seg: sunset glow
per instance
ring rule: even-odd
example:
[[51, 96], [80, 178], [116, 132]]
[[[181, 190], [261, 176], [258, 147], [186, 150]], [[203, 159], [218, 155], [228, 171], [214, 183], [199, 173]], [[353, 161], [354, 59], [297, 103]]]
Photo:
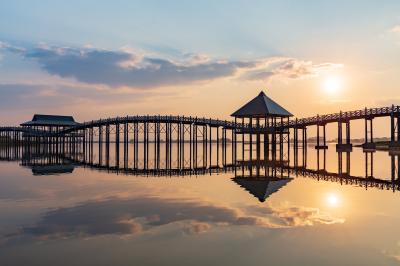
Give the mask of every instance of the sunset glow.
[[325, 92], [326, 93], [330, 95], [338, 94], [342, 88], [343, 84], [342, 83], [342, 79], [339, 77], [335, 76], [331, 76], [326, 78], [323, 83], [323, 88]]
[[333, 193], [329, 193], [326, 197], [326, 203], [327, 203], [329, 207], [338, 207], [339, 203], [340, 205], [340, 200], [337, 194]]

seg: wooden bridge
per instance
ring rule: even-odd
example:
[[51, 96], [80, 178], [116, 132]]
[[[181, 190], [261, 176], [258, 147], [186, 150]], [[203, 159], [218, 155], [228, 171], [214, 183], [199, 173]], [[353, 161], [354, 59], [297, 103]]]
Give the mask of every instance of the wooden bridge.
[[[138, 146], [143, 144], [144, 156], [148, 156], [149, 150], [149, 143], [154, 143], [154, 154], [159, 153], [162, 144], [170, 154], [174, 145], [178, 146], [179, 152], [184, 153], [185, 143], [190, 143], [190, 153], [194, 155], [199, 149], [212, 151], [212, 142], [217, 144], [217, 158], [222, 145], [222, 157], [225, 165], [227, 161], [227, 146], [231, 146], [232, 164], [241, 152], [241, 158], [247, 157], [247, 152], [249, 158], [283, 160], [285, 155], [290, 158], [291, 149], [297, 158], [300, 149], [304, 154], [307, 143], [307, 128], [316, 127], [317, 137], [316, 149], [327, 149], [326, 132], [326, 124], [337, 123], [338, 134], [336, 147], [337, 151], [351, 151], [353, 147], [351, 141], [351, 121], [358, 120], [365, 120], [365, 140], [363, 145], [365, 149], [376, 149], [373, 134], [373, 122], [375, 118], [386, 117], [390, 118], [390, 149], [400, 149], [400, 107], [392, 105], [388, 107], [374, 108], [366, 108], [358, 110], [303, 118], [293, 118], [292, 114], [261, 92], [259, 95], [232, 114], [234, 121], [186, 116], [146, 115], [126, 116], [88, 121], [83, 123], [78, 123], [70, 116], [35, 115], [32, 120], [15, 127], [0, 127], [0, 144], [11, 142], [15, 144], [21, 143], [48, 144], [56, 149], [69, 152], [77, 150], [88, 150], [92, 153], [96, 144], [100, 154], [104, 148], [109, 154], [110, 143], [116, 143], [115, 148], [119, 151], [120, 143], [124, 143], [123, 148], [125, 153], [128, 153], [128, 145], [131, 141], [135, 146], [135, 153], [139, 150]], [[253, 152], [255, 146], [255, 155]]]
[[373, 176], [373, 157], [368, 156], [373, 156], [373, 153], [366, 153], [365, 162], [365, 176], [356, 176], [352, 175], [348, 172], [342, 172], [339, 166], [339, 172], [327, 172], [324, 165], [322, 169], [313, 169], [303, 165], [302, 166], [290, 165], [288, 161], [248, 161], [237, 161], [236, 164], [218, 165], [210, 165], [203, 161], [199, 165], [179, 164], [179, 157], [171, 166], [168, 162], [166, 157], [161, 165], [156, 163], [150, 166], [145, 162], [146, 158], [141, 158], [142, 162], [137, 162], [130, 165], [124, 163], [121, 165], [116, 159], [115, 164], [111, 165], [105, 161], [98, 161], [88, 158], [89, 154], [85, 154], [82, 152], [73, 154], [57, 153], [58, 152], [50, 153], [41, 147], [21, 146], [4, 146], [0, 148], [0, 160], [5, 161], [21, 161], [21, 165], [25, 167], [32, 168], [35, 174], [56, 174], [63, 173], [63, 171], [72, 172], [74, 167], [80, 167], [87, 168], [98, 171], [118, 174], [138, 176], [197, 176], [224, 173], [230, 173], [236, 178], [251, 180], [263, 180], [292, 177], [300, 177], [311, 178], [320, 181], [326, 181], [338, 183], [342, 185], [361, 187], [366, 189], [373, 188], [396, 191], [400, 191], [400, 174], [395, 163], [399, 164], [400, 156], [392, 156], [391, 165], [391, 176], [386, 178], [378, 178]]

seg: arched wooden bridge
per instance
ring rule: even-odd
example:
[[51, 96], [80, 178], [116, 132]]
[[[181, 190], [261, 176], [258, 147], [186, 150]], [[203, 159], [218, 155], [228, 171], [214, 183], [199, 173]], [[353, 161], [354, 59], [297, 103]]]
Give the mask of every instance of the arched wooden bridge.
[[[263, 136], [264, 150], [264, 157], [270, 157], [283, 159], [285, 152], [289, 155], [293, 143], [292, 151], [297, 155], [300, 148], [307, 146], [307, 128], [317, 126], [317, 139], [316, 149], [327, 149], [325, 128], [328, 123], [338, 123], [338, 135], [336, 147], [338, 151], [351, 151], [352, 147], [350, 135], [350, 122], [354, 120], [365, 120], [365, 137], [364, 148], [375, 149], [373, 134], [373, 119], [381, 117], [390, 117], [390, 146], [394, 148], [400, 148], [400, 107], [392, 105], [388, 107], [374, 108], [367, 108], [353, 111], [322, 115], [305, 118], [278, 121], [265, 118], [262, 124], [258, 119], [256, 124], [233, 121], [194, 117], [188, 116], [138, 115], [94, 120], [55, 130], [50, 127], [0, 127], [0, 143], [9, 142], [46, 143], [58, 146], [62, 149], [92, 149], [93, 143], [99, 143], [99, 150], [105, 144], [107, 150], [110, 142], [126, 143], [123, 149], [127, 149], [127, 143], [132, 142], [136, 145], [143, 142], [147, 148], [149, 142], [157, 143], [156, 147], [165, 142], [170, 150], [173, 143], [178, 143], [180, 149], [184, 149], [184, 143], [188, 142], [192, 143], [191, 147], [196, 150], [199, 145], [205, 149], [212, 148], [211, 143], [221, 144], [224, 152], [228, 143], [235, 143], [231, 146], [233, 157], [241, 150], [242, 158], [247, 149], [251, 160], [253, 156], [253, 144], [256, 148], [255, 158], [260, 158], [261, 136]], [[343, 123], [345, 128], [345, 135], [343, 138]], [[253, 141], [253, 135], [256, 135], [256, 141]], [[226, 157], [226, 152], [221, 155]], [[241, 143], [240, 148], [236, 145]]]

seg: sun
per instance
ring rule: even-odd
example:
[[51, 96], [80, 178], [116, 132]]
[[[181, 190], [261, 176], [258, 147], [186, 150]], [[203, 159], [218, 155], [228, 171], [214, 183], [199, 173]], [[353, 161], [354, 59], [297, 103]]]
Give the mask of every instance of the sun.
[[336, 94], [341, 90], [342, 86], [342, 82], [341, 78], [331, 76], [333, 77], [328, 77], [324, 80], [323, 87], [324, 91], [329, 94]]
[[331, 207], [336, 207], [338, 206], [340, 202], [339, 201], [339, 197], [335, 194], [331, 193], [327, 195], [326, 200], [327, 204]]

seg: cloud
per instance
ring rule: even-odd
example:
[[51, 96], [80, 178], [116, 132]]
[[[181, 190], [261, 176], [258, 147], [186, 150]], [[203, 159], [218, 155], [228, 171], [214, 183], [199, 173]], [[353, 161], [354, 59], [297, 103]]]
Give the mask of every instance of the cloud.
[[191, 221], [191, 222], [184, 226], [184, 232], [188, 234], [199, 234], [204, 233], [210, 230], [211, 229], [211, 225], [207, 223], [203, 222]]
[[[2, 97], [0, 97], [0, 110], [8, 110], [17, 106], [21, 109], [38, 108], [44, 108], [59, 107], [78, 102], [83, 97], [89, 96], [90, 92], [86, 89], [79, 89], [67, 86], [53, 86], [46, 84], [16, 84], [8, 83], [4, 84], [0, 83], [0, 92], [2, 93]], [[93, 97], [98, 97], [97, 95]]]
[[400, 25], [396, 25], [392, 27], [389, 31], [393, 33], [400, 33]]
[[125, 86], [135, 88], [150, 88], [168, 86], [176, 86], [225, 78], [233, 78], [240, 77], [246, 80], [267, 80], [274, 76], [293, 79], [304, 78], [316, 76], [320, 72], [343, 66], [341, 64], [327, 63], [315, 64], [310, 61], [304, 61], [293, 58], [279, 57], [269, 57], [250, 60], [225, 60], [213, 59], [203, 54], [184, 54], [177, 59], [171, 59], [146, 53], [139, 53], [126, 48], [117, 51], [98, 49], [90, 47], [75, 48], [43, 45], [34, 48], [24, 49], [3, 43], [0, 47], [14, 53], [21, 54], [24, 58], [36, 61], [42, 69], [50, 74], [65, 78], [72, 78], [80, 82], [91, 84], [101, 84], [113, 87]]
[[[297, 207], [274, 208], [268, 205], [264, 207], [254, 206], [248, 206], [244, 210], [205, 202], [204, 203], [181, 199], [165, 199], [150, 197], [129, 199], [113, 198], [97, 201], [89, 201], [72, 207], [55, 209], [44, 214], [41, 220], [37, 224], [21, 228], [19, 232], [7, 235], [8, 237], [29, 235], [40, 238], [71, 237], [87, 237], [99, 235], [136, 235], [165, 225], [174, 224], [180, 226], [182, 231], [189, 234], [194, 234], [207, 232], [214, 226], [254, 226], [268, 228], [281, 228], [303, 226], [310, 226], [318, 224], [324, 224], [343, 223], [344, 219], [337, 219], [325, 214], [321, 214], [318, 209]], [[253, 214], [247, 213], [248, 209]]]
[[21, 47], [9, 44], [5, 42], [0, 41], [0, 49], [9, 51], [10, 52], [21, 54], [22, 54], [27, 50]]
[[249, 207], [253, 212], [266, 215], [270, 215], [273, 219], [277, 226], [286, 227], [313, 226], [313, 225], [322, 224], [328, 225], [330, 224], [343, 223], [346, 221], [342, 218], [337, 218], [330, 215], [326, 213], [321, 213], [318, 208], [305, 207], [299, 206], [286, 206], [274, 207], [270, 205], [267, 205], [262, 207], [258, 206], [251, 206]]
[[189, 62], [175, 62], [171, 60], [146, 56], [140, 58], [134, 54], [123, 51], [113, 51], [89, 49], [83, 49], [63, 48], [58, 47], [54, 48], [36, 48], [25, 53], [25, 57], [36, 60], [44, 70], [50, 74], [59, 76], [65, 78], [74, 78], [81, 82], [96, 84], [102, 84], [114, 87], [126, 86], [133, 87], [144, 88], [186, 84], [199, 81], [210, 80], [234, 75], [237, 70], [242, 68], [250, 67], [255, 64], [251, 62], [229, 61], [204, 61], [204, 57], [193, 57], [193, 60]]
[[255, 70], [250, 72], [246, 74], [246, 78], [252, 80], [264, 80], [276, 76], [292, 79], [300, 79], [314, 77], [321, 73], [321, 72], [343, 67], [343, 64], [328, 63], [318, 64], [314, 64], [310, 61], [304, 61], [291, 58], [289, 59], [283, 58], [279, 64], [275, 64], [275, 66], [267, 70], [261, 69]]
[[[126, 103], [139, 102], [148, 97], [154, 96], [155, 92], [131, 91], [126, 91], [115, 89], [99, 89], [92, 86], [94, 85], [78, 84], [67, 84], [53, 83], [55, 84], [41, 83], [34, 84], [28, 83], [0, 83], [0, 91], [3, 95], [0, 98], [0, 110], [9, 110], [16, 107], [20, 110], [29, 111], [46, 111], [50, 112], [59, 111], [65, 107], [65, 111], [70, 112], [72, 106], [79, 106], [87, 104], [98, 104], [100, 105], [109, 104], [109, 102], [117, 102], [121, 105]], [[166, 91], [160, 95], [169, 95]], [[131, 97], [125, 97], [128, 93]]]

